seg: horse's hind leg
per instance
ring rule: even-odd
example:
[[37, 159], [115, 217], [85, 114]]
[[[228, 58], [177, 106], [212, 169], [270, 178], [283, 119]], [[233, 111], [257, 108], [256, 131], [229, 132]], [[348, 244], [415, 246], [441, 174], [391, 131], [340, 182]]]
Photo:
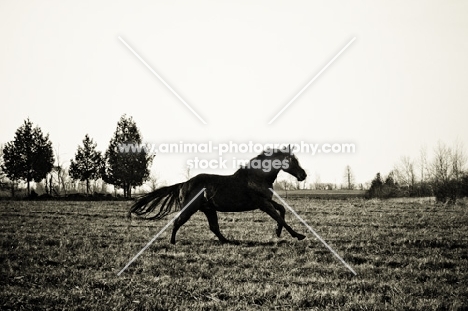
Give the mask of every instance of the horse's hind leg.
[[[276, 210], [278, 211], [280, 215], [283, 220], [285, 219], [285, 208], [281, 205], [275, 202], [276, 201], [271, 201], [271, 202]], [[279, 223], [278, 224], [276, 231], [277, 236], [280, 237], [282, 231], [283, 225]]]
[[299, 240], [301, 240], [305, 238], [305, 236], [293, 230], [278, 213], [273, 206], [275, 206], [271, 203], [275, 201], [265, 201], [259, 205], [261, 210], [265, 212], [269, 215], [275, 220], [277, 221], [279, 227], [280, 225], [284, 227], [291, 235]]
[[222, 243], [230, 242], [221, 234], [219, 227], [217, 212], [214, 210], [202, 210], [203, 212], [206, 216], [208, 220], [210, 229], [218, 238]]
[[198, 205], [197, 207], [194, 201], [193, 205], [186, 208], [177, 218], [174, 222], [174, 224], [171, 237], [171, 243], [174, 244], [176, 243], [176, 235], [179, 228], [187, 222], [194, 213], [198, 211]]

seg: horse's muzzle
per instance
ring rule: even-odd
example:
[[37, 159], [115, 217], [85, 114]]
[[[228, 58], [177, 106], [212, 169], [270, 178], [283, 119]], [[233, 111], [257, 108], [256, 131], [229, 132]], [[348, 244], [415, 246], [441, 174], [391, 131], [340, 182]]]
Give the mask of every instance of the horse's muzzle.
[[305, 172], [303, 173], [301, 173], [297, 178], [298, 181], [304, 181], [306, 179], [307, 175]]

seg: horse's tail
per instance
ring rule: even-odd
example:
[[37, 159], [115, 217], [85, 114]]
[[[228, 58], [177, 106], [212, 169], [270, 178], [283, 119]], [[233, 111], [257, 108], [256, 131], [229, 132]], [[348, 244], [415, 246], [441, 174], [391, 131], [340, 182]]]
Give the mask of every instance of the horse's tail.
[[[180, 198], [180, 191], [183, 183], [179, 183], [174, 185], [170, 186], [163, 187], [156, 190], [145, 195], [132, 205], [127, 215], [128, 218], [131, 218], [131, 214], [134, 214], [138, 216], [146, 216], [145, 219], [153, 220], [154, 219], [158, 220], [176, 211], [172, 208], [177, 204], [179, 208], [181, 207]], [[148, 216], [151, 214], [159, 207], [159, 209], [154, 215]]]

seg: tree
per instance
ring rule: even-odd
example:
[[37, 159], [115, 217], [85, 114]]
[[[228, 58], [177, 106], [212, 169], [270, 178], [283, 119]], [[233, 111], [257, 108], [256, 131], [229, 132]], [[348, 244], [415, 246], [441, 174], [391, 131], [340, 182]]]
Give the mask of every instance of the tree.
[[34, 127], [31, 121], [28, 118], [21, 127], [16, 130], [14, 140], [6, 144], [3, 150], [4, 156], [4, 162], [3, 169], [9, 179], [14, 183], [20, 180], [26, 181], [28, 195], [30, 195], [30, 181], [41, 182], [53, 168], [54, 159], [52, 147], [48, 134], [44, 135], [38, 126]]
[[155, 173], [154, 173], [150, 175], [148, 179], [148, 184], [150, 188], [151, 191], [154, 191], [159, 188], [160, 184], [161, 184], [159, 176]]
[[456, 141], [451, 151], [451, 164], [452, 176], [456, 181], [460, 181], [464, 174], [464, 171], [467, 159], [464, 150], [462, 143]]
[[398, 185], [396, 181], [395, 183], [394, 171], [391, 171], [386, 178], [384, 184], [389, 187], [394, 187]]
[[86, 193], [89, 194], [90, 186], [90, 180], [96, 180], [101, 178], [101, 174], [103, 169], [104, 163], [103, 158], [101, 152], [96, 150], [96, 145], [90, 137], [86, 134], [83, 140], [83, 146], [79, 146], [74, 160], [71, 160], [69, 172], [70, 176], [75, 180], [86, 181]]
[[434, 183], [447, 183], [452, 176], [451, 149], [441, 142], [440, 141], [434, 151], [434, 158], [431, 164], [432, 175]]
[[[291, 182], [295, 184], [295, 190], [303, 190], [307, 188], [306, 184], [307, 182], [307, 177], [305, 180], [301, 181], [297, 180], [297, 179], [290, 175], [290, 179], [292, 179], [292, 181]], [[309, 175], [308, 173], [307, 175]]]
[[3, 157], [3, 144], [0, 144], [0, 187], [1, 189], [5, 182], [6, 175], [3, 170], [3, 166], [4, 162]]
[[416, 181], [416, 175], [414, 162], [407, 156], [403, 156], [400, 158], [400, 162], [395, 165], [394, 169], [396, 180], [400, 186], [408, 187], [412, 191], [415, 185]]
[[427, 150], [426, 146], [424, 146], [420, 148], [419, 162], [420, 176], [420, 182], [423, 183], [425, 182], [429, 174], [428, 173], [428, 169]]
[[191, 168], [188, 164], [185, 169], [185, 178], [188, 180], [192, 178], [191, 169]]
[[321, 177], [320, 179], [320, 174], [316, 172], [315, 174], [314, 187], [315, 190], [323, 190], [322, 188]]
[[435, 197], [438, 202], [443, 202], [452, 204], [456, 202], [456, 200], [464, 195], [464, 182], [463, 178], [465, 173], [464, 169], [466, 162], [466, 157], [463, 151], [462, 145], [459, 143], [455, 143], [452, 149], [440, 141], [434, 151], [434, 158], [431, 164], [432, 185]]
[[380, 174], [380, 173], [381, 172], [377, 173], [375, 177], [372, 181], [368, 191], [366, 195], [370, 198], [377, 197], [379, 198], [382, 197], [382, 189], [384, 184]]
[[63, 191], [65, 194], [67, 190], [66, 184], [68, 175], [68, 171], [64, 166], [64, 165], [60, 160], [60, 150], [58, 146], [55, 151], [56, 163], [56, 164], [53, 169], [55, 173], [57, 181], [57, 191], [59, 194]]
[[133, 187], [140, 186], [148, 179], [150, 172], [150, 166], [154, 157], [153, 155], [149, 155], [142, 144], [142, 138], [134, 120], [130, 117], [123, 115], [118, 122], [116, 130], [110, 142], [105, 155], [105, 165], [103, 177], [104, 181], [117, 187], [122, 188], [124, 192], [124, 197], [131, 197], [131, 190]]
[[354, 186], [355, 180], [354, 174], [352, 171], [350, 166], [348, 164], [345, 169], [344, 178], [344, 180], [348, 190], [353, 190], [355, 185]]
[[289, 174], [286, 178], [288, 179], [290, 185], [289, 188], [291, 190], [300, 190], [301, 188], [301, 182], [298, 181], [294, 176], [290, 175]]

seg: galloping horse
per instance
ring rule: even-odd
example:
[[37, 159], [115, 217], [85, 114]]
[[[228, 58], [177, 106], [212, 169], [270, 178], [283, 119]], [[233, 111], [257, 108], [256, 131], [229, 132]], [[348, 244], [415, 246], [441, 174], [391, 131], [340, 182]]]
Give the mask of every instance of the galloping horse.
[[283, 227], [295, 238], [302, 240], [305, 236], [293, 230], [285, 221], [285, 208], [271, 199], [273, 195], [270, 190], [280, 170], [287, 172], [302, 182], [307, 177], [305, 171], [301, 168], [297, 159], [288, 149], [284, 150], [267, 150], [249, 161], [247, 165], [240, 168], [232, 175], [199, 174], [185, 182], [163, 187], [145, 195], [132, 206], [128, 213], [129, 218], [133, 214], [149, 219], [159, 219], [186, 206], [204, 187], [204, 194], [197, 197], [175, 220], [170, 243], [175, 244], [177, 230], [196, 212], [200, 210], [206, 215], [210, 229], [222, 243], [229, 242], [220, 232], [218, 221], [217, 212], [240, 212], [260, 209], [272, 217], [278, 223], [276, 233], [279, 238]]

